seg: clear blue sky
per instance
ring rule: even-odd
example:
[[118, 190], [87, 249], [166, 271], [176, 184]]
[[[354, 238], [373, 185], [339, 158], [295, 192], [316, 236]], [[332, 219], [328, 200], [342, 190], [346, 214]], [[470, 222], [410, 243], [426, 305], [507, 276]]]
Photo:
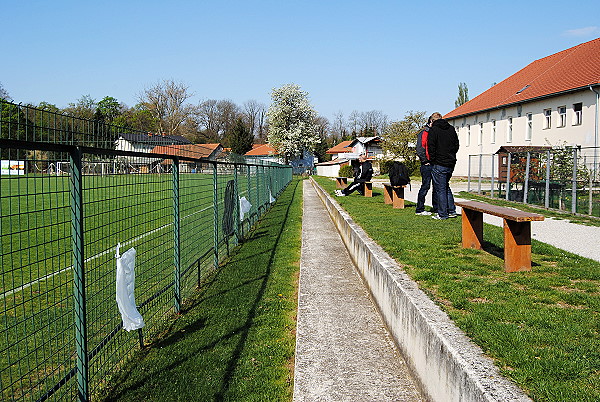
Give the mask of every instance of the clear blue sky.
[[311, 103], [318, 113], [332, 120], [335, 112], [342, 111], [346, 118], [354, 110], [361, 112], [380, 110], [392, 120], [400, 120], [408, 110], [438, 111], [446, 113], [453, 109], [459, 81], [467, 83], [471, 98], [535, 60], [584, 42], [600, 37], [600, 0], [559, 1], [422, 1], [312, 1], [151, 1], [57, 1], [5, 1], [1, 7], [0, 82], [16, 102], [37, 103], [44, 101], [63, 107], [87, 94], [98, 100], [110, 95], [132, 107], [143, 89], [167, 78], [187, 84], [194, 95], [192, 103], [207, 99], [229, 99], [240, 105], [251, 98], [269, 106], [271, 89], [289, 83], [299, 84], [310, 95]]

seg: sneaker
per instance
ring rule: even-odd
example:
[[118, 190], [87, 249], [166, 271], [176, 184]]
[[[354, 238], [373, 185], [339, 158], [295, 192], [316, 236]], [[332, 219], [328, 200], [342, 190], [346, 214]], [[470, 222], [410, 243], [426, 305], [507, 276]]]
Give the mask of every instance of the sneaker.
[[431, 212], [425, 211], [421, 211], [423, 212], [417, 212], [416, 215], [424, 216], [428, 216], [431, 215]]
[[443, 218], [436, 214], [437, 215], [433, 215], [432, 218], [432, 219], [439, 220], [444, 220], [448, 218]]
[[451, 213], [447, 216], [450, 218], [456, 218], [457, 216], [457, 214], [455, 213]]
[[345, 196], [345, 194], [340, 190], [335, 190], [336, 197], [337, 196]]

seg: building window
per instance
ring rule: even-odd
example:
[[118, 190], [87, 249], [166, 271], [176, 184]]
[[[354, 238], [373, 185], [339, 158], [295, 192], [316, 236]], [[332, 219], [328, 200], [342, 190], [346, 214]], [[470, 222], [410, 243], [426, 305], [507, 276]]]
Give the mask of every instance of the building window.
[[566, 106], [560, 106], [559, 108], [558, 106], [559, 122], [558, 127], [565, 127], [566, 125]]
[[467, 128], [467, 144], [465, 145], [470, 146], [471, 132], [471, 127], [468, 123]]
[[496, 141], [496, 120], [492, 120], [492, 129], [491, 142], [493, 145]]
[[577, 103], [573, 105], [574, 116], [573, 125], [581, 125], [582, 123], [582, 103]]
[[507, 131], [507, 135], [506, 142], [508, 143], [512, 142], [513, 123], [513, 119], [512, 117], [508, 117], [507, 122], [508, 122]]
[[545, 120], [544, 125], [544, 129], [550, 129], [551, 127], [551, 109], [545, 109], [544, 112], [544, 116]]
[[482, 121], [480, 124], [479, 122], [479, 130], [478, 141], [478, 145], [482, 145], [483, 141], [483, 127], [484, 125]]
[[532, 113], [527, 113], [526, 117], [527, 121], [526, 133], [525, 140], [530, 141], [532, 140]]

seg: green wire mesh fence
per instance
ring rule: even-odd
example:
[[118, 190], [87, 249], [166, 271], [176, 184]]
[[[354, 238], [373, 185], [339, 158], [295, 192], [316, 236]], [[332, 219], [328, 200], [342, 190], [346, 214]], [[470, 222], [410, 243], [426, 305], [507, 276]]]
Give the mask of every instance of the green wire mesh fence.
[[[142, 133], [119, 133], [117, 128], [12, 104], [1, 101], [0, 148], [3, 170], [0, 176], [0, 231], [2, 279], [1, 287], [0, 372], [1, 400], [90, 400], [104, 386], [126, 358], [146, 339], [157, 335], [163, 322], [173, 313], [178, 313], [182, 302], [222, 262], [290, 181], [292, 176], [291, 167], [282, 165], [221, 161], [193, 155], [179, 139]], [[135, 247], [135, 302], [146, 324], [140, 331], [126, 332], [115, 299], [116, 250], [119, 243], [122, 252]], [[132, 141], [138, 151], [119, 150], [117, 142], [125, 137], [143, 139], [146, 143]], [[150, 152], [158, 143], [171, 148], [169, 153]], [[249, 200], [249, 210], [240, 210], [240, 200]]]

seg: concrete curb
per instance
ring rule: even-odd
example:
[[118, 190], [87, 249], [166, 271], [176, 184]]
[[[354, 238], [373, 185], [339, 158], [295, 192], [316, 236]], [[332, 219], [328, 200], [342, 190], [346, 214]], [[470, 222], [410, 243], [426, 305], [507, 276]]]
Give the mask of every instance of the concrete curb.
[[428, 398], [435, 401], [530, 401], [521, 389], [501, 375], [491, 359], [487, 358], [448, 317], [444, 312], [429, 299], [390, 256], [363, 231], [337, 203], [311, 178], [312, 183], [334, 222], [356, 266], [382, 315], [383, 319], [400, 350]]

